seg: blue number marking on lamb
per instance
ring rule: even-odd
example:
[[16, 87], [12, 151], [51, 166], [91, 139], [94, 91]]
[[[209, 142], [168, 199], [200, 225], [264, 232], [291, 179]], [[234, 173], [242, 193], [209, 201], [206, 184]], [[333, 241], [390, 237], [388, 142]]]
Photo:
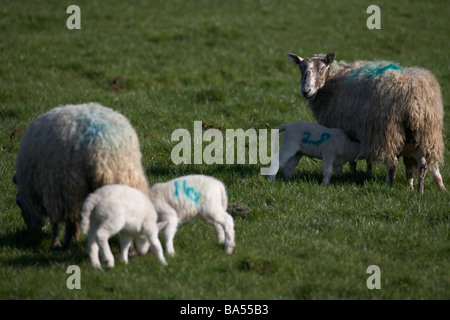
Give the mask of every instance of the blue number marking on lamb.
[[322, 133], [322, 134], [319, 140], [309, 140], [311, 133], [306, 131], [304, 132], [303, 133], [304, 137], [301, 141], [303, 142], [301, 143], [316, 145], [314, 146], [318, 146], [320, 145], [331, 137], [331, 134], [329, 133]]
[[[183, 191], [187, 198], [197, 204], [199, 200], [200, 197], [198, 193], [195, 189], [196, 188], [190, 187], [188, 186], [186, 180], [183, 180], [182, 185]], [[174, 195], [177, 199], [179, 195], [180, 184], [179, 186], [179, 181], [174, 181], [175, 190]]]
[[179, 195], [179, 191], [178, 188], [179, 190], [179, 185], [178, 181], [174, 181], [175, 190], [174, 195], [177, 199]]
[[197, 203], [199, 199], [199, 195], [193, 187], [188, 187], [186, 181], [183, 181], [183, 189], [186, 196], [195, 203]]

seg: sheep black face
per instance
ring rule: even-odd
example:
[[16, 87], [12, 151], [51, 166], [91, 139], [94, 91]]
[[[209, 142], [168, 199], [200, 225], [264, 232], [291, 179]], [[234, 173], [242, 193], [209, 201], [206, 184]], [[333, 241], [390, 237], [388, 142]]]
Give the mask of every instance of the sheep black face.
[[[34, 210], [29, 210], [22, 199], [20, 192], [19, 190], [16, 196], [16, 203], [21, 210], [22, 216], [27, 227], [29, 228], [33, 227], [37, 227], [41, 228], [45, 226], [46, 217], [38, 215], [39, 214], [34, 213]], [[14, 174], [13, 181], [17, 186], [16, 180], [16, 176]]]
[[323, 87], [328, 76], [329, 70], [329, 65], [334, 61], [336, 53], [332, 52], [325, 55], [316, 55], [310, 58], [302, 58], [294, 54], [288, 54], [288, 58], [294, 63], [299, 66], [302, 75], [301, 80], [301, 90], [302, 94], [305, 98], [309, 100], [313, 100], [316, 95], [318, 90]]

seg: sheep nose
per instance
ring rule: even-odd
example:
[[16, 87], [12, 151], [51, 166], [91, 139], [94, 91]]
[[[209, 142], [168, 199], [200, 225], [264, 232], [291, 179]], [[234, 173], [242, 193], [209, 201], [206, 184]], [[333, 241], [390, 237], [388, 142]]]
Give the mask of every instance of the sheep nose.
[[308, 89], [304, 89], [303, 88], [302, 93], [304, 97], [308, 97], [310, 95], [311, 89], [312, 88], [306, 88]]

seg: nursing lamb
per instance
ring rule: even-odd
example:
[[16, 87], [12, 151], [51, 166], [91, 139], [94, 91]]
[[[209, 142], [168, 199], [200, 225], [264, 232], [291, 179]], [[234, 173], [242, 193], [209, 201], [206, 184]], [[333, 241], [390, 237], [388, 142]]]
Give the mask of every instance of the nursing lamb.
[[[343, 130], [334, 128], [330, 129], [314, 123], [298, 122], [291, 124], [284, 124], [278, 127], [278, 131], [285, 131], [282, 146], [278, 157], [275, 157], [272, 161], [279, 161], [277, 168], [284, 166], [283, 172], [286, 178], [291, 179], [295, 168], [303, 155], [312, 158], [322, 159], [322, 164], [323, 184], [328, 186], [334, 169], [337, 175], [342, 173], [342, 166], [349, 161], [352, 173], [356, 172], [356, 162], [354, 162], [360, 151], [360, 143], [354, 142], [349, 139]], [[274, 181], [276, 173], [268, 178]]]
[[[398, 161], [397, 157], [404, 153], [407, 171], [417, 163], [417, 170], [419, 178], [418, 191], [423, 194], [425, 174], [429, 169], [440, 190], [445, 190], [438, 164], [443, 162], [444, 143], [442, 134], [444, 114], [440, 86], [430, 71], [420, 68], [404, 68], [393, 62], [379, 61], [357, 61], [351, 64], [335, 61], [335, 53], [317, 54], [310, 58], [302, 58], [294, 54], [288, 54], [289, 59], [299, 66], [301, 73], [301, 93], [308, 100], [314, 116], [320, 125], [343, 129], [353, 140], [361, 142], [362, 153], [369, 162], [381, 162], [387, 164], [388, 170], [385, 181], [391, 186], [394, 180]], [[414, 150], [413, 156], [408, 152]]]

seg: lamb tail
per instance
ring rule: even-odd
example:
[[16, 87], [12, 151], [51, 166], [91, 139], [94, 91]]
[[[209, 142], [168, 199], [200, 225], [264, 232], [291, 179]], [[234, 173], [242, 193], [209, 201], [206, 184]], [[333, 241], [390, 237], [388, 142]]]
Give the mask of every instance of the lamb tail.
[[365, 154], [364, 150], [361, 150], [357, 156], [354, 160], [354, 162], [356, 162], [360, 160], [365, 158]]
[[94, 194], [90, 194], [86, 199], [83, 204], [81, 216], [81, 221], [80, 226], [81, 230], [85, 235], [88, 232], [90, 224], [90, 219], [91, 213], [95, 206], [97, 202], [97, 200]]
[[278, 129], [280, 132], [285, 131], [286, 127], [287, 129], [288, 124], [283, 124], [279, 126]]

